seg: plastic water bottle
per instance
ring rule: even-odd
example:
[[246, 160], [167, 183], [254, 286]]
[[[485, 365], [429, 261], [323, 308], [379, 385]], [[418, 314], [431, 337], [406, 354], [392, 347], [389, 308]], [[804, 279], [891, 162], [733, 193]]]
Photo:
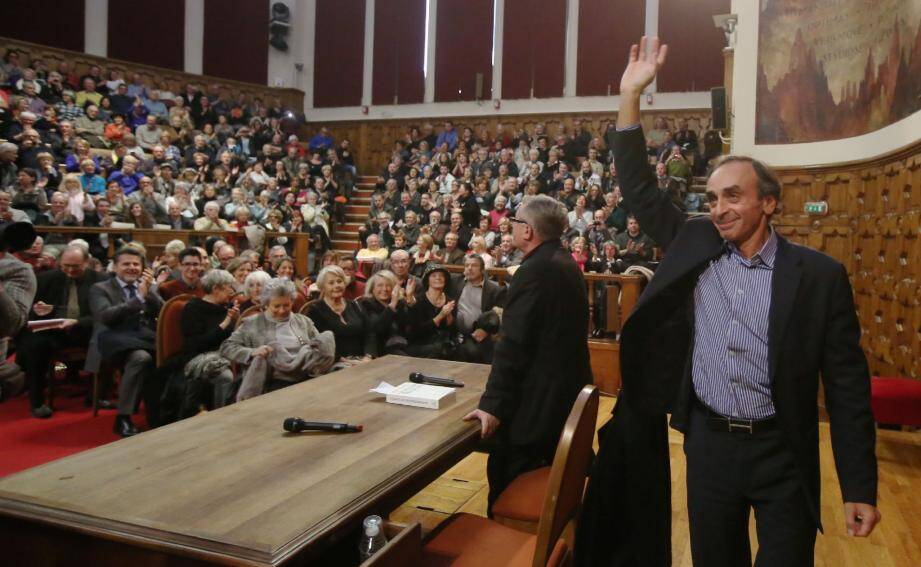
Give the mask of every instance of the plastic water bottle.
[[382, 530], [382, 518], [376, 515], [372, 515], [365, 518], [363, 522], [363, 535], [359, 544], [359, 548], [360, 558], [362, 562], [366, 560], [383, 547], [388, 542]]

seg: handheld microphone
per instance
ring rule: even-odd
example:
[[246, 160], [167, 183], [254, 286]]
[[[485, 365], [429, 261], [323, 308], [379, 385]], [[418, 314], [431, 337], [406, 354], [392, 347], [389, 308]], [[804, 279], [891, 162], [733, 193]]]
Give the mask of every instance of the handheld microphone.
[[285, 419], [283, 423], [283, 427], [287, 432], [298, 433], [306, 431], [324, 431], [348, 433], [360, 432], [364, 429], [362, 425], [350, 425], [345, 423], [325, 422], [313, 422], [305, 421], [300, 418], [291, 417]]
[[428, 376], [418, 372], [414, 372], [409, 374], [409, 380], [414, 383], [423, 384], [428, 384], [449, 387], [464, 387], [464, 383], [447, 378]]

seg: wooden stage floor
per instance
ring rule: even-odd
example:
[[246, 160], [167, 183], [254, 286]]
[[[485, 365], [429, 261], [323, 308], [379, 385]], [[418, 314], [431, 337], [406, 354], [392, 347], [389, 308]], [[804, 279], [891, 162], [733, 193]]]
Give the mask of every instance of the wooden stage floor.
[[[921, 564], [921, 433], [879, 430], [877, 448], [880, 484], [879, 504], [883, 520], [868, 539], [851, 538], [846, 535], [840, 494], [832, 456], [828, 425], [824, 423], [819, 426], [822, 475], [822, 512], [825, 535], [819, 534], [816, 543], [816, 567], [911, 567]], [[454, 512], [467, 512], [485, 516], [487, 487], [485, 470], [486, 456], [480, 453], [473, 453], [393, 513], [390, 518], [399, 521], [415, 520], [422, 522], [424, 529], [432, 529]], [[681, 434], [670, 429], [671, 468], [673, 483], [673, 567], [691, 567], [691, 562], [684, 480], [685, 466]], [[614, 398], [602, 397], [599, 412], [599, 425], [608, 419], [614, 403]], [[758, 548], [752, 523], [751, 536], [753, 549]]]

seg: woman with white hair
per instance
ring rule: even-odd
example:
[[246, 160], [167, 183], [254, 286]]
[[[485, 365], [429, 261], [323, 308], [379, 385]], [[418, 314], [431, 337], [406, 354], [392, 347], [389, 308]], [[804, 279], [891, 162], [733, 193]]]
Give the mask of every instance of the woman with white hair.
[[325, 205], [319, 204], [319, 197], [317, 193], [309, 190], [306, 194], [306, 202], [300, 209], [305, 225], [311, 228], [318, 227], [322, 228], [327, 235], [329, 235], [329, 214], [326, 210]]
[[273, 277], [270, 274], [262, 270], [258, 270], [250, 273], [246, 277], [244, 281], [244, 288], [243, 292], [245, 296], [244, 300], [240, 305], [241, 313], [252, 307], [260, 305], [260, 298], [263, 286]]
[[291, 311], [297, 291], [294, 283], [287, 279], [275, 278], [264, 284], [260, 299], [264, 312], [244, 319], [241, 324], [221, 346], [221, 354], [230, 360], [247, 367], [237, 397], [239, 401], [300, 382], [327, 372], [335, 362], [335, 340], [331, 332], [319, 332], [314, 324], [308, 317]]
[[378, 354], [377, 345], [377, 336], [370, 327], [363, 311], [353, 302], [345, 299], [346, 275], [339, 265], [331, 265], [323, 268], [318, 275], [317, 284], [320, 291], [320, 300], [312, 303], [308, 308], [307, 314], [320, 331], [331, 331], [335, 337], [337, 361], [348, 366], [369, 360]]
[[95, 204], [88, 194], [84, 190], [79, 175], [75, 173], [69, 173], [64, 176], [61, 186], [62, 192], [67, 198], [67, 212], [77, 220], [81, 224], [84, 220], [86, 212], [90, 212], [95, 210]]
[[378, 354], [399, 354], [404, 355], [407, 342], [400, 332], [401, 326], [406, 317], [408, 307], [402, 297], [402, 290], [399, 286], [396, 275], [389, 270], [379, 270], [368, 279], [365, 286], [364, 296], [356, 300], [356, 304], [366, 317], [369, 327], [375, 335]]

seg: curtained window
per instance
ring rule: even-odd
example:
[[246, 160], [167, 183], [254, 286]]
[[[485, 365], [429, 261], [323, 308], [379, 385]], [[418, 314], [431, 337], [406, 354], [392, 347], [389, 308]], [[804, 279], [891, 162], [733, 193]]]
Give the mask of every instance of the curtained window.
[[620, 78], [626, 65], [630, 45], [638, 41], [644, 33], [645, 23], [645, 0], [580, 0], [579, 13], [578, 62], [576, 88], [576, 95], [583, 96], [616, 95], [619, 91]]
[[372, 103], [378, 105], [421, 103], [424, 98], [424, 73], [423, 69], [426, 7], [426, 0], [376, 0], [375, 7]]
[[113, 58], [183, 71], [184, 65], [184, 50], [185, 0], [158, 0], [155, 9], [139, 11], [137, 4], [131, 2], [117, 1], [109, 2], [107, 45], [107, 55]]
[[492, 79], [492, 49], [494, 0], [443, 0], [438, 3], [436, 28], [437, 32], [435, 63], [435, 88], [434, 97], [436, 102], [476, 100], [477, 73], [482, 75], [482, 99], [491, 99]]
[[[85, 0], [69, 0], [65, 2], [58, 0], [2, 0], [0, 20], [0, 36], [12, 38], [48, 46], [80, 52], [84, 51], [85, 27]], [[40, 13], [40, 20], [35, 17]]]
[[537, 4], [531, 0], [505, 0], [503, 41], [502, 98], [507, 99], [559, 97], [563, 95], [565, 52], [566, 20], [566, 0], [545, 0]]
[[203, 65], [203, 73], [207, 75], [263, 85], [267, 83], [268, 61], [268, 39], [269, 7], [267, 3], [248, 0], [204, 0]]
[[314, 107], [356, 106], [361, 104], [363, 76], [364, 31], [365, 19], [365, 0], [316, 0], [316, 20], [314, 78]]
[[731, 13], [731, 0], [697, 0], [690, 2], [683, 0], [660, 0], [659, 17], [659, 35], [669, 46], [668, 61], [657, 77], [657, 91], [662, 92], [705, 91], [724, 84], [724, 61], [722, 51], [725, 44], [725, 37], [722, 31], [714, 26], [712, 15]]

